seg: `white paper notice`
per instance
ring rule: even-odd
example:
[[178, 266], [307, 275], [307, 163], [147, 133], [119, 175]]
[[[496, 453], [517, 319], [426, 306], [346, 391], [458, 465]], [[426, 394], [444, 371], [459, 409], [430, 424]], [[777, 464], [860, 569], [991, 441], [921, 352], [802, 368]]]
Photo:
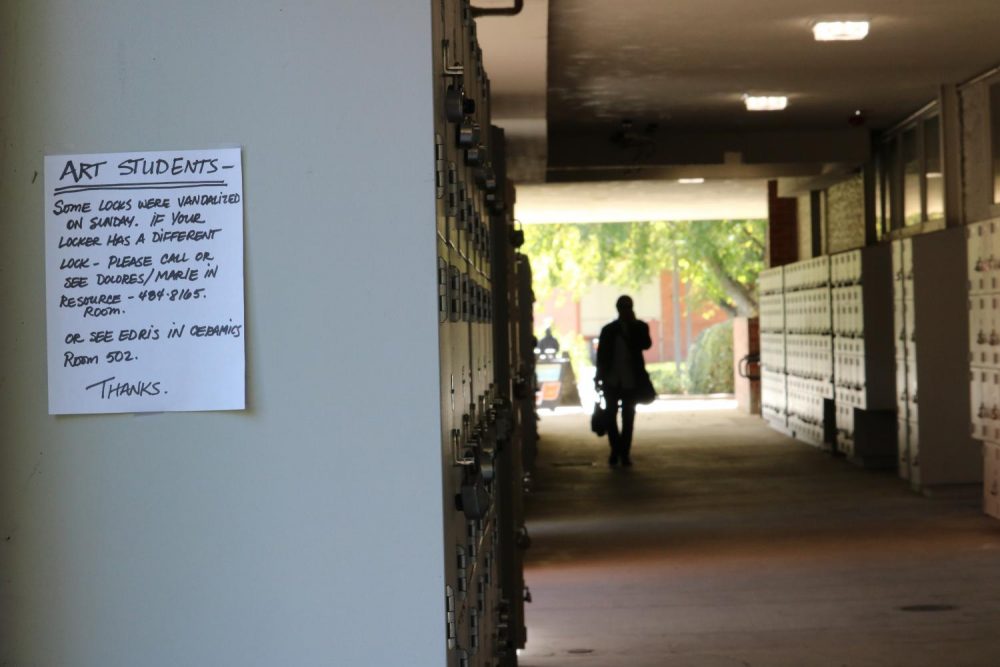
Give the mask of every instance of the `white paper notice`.
[[58, 414], [220, 410], [245, 408], [245, 380], [243, 262], [243, 199], [240, 149], [45, 156], [46, 283], [49, 413]]

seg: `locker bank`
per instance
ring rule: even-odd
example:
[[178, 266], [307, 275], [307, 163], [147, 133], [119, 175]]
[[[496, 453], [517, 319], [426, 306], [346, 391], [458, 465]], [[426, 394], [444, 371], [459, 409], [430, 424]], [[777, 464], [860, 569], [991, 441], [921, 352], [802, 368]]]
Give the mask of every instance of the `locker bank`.
[[[490, 76], [488, 40], [542, 11], [546, 35], [575, 13], [566, 1], [471, 4], [468, 0], [348, 2], [128, 2], [10, 0], [0, 10], [0, 280], [5, 296], [0, 352], [0, 665], [400, 665], [464, 667], [513, 666], [531, 639], [525, 497], [539, 451], [531, 265], [518, 216], [519, 185], [632, 179], [673, 181], [707, 165], [724, 180], [756, 179], [769, 206], [767, 267], [760, 277], [761, 418], [777, 431], [863, 468], [889, 469], [918, 494], [955, 486], [982, 488], [983, 512], [1000, 520], [1000, 179], [1000, 74], [985, 57], [879, 126], [737, 137], [743, 129], [679, 128], [671, 141], [652, 148], [634, 135], [626, 103], [606, 127], [568, 129], [567, 117], [599, 104], [519, 116]], [[241, 155], [243, 409], [134, 410], [49, 414], [46, 238], [46, 156], [230, 149]], [[540, 95], [559, 95], [552, 70]]]

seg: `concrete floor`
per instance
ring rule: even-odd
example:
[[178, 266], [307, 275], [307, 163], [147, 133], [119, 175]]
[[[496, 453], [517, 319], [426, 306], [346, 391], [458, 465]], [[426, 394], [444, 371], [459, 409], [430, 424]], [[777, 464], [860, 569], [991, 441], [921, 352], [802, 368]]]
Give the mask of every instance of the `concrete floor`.
[[953, 489], [928, 498], [913, 494], [891, 474], [865, 471], [773, 432], [759, 420], [730, 410], [697, 412], [676, 411], [639, 414], [632, 469], [608, 468], [606, 442], [589, 433], [587, 415], [542, 415], [540, 453], [528, 506], [529, 529], [533, 543], [527, 554], [526, 578], [534, 599], [527, 609], [528, 647], [521, 655], [521, 667], [616, 666], [640, 667], [983, 666], [1000, 666], [1000, 523], [980, 514], [978, 489]]

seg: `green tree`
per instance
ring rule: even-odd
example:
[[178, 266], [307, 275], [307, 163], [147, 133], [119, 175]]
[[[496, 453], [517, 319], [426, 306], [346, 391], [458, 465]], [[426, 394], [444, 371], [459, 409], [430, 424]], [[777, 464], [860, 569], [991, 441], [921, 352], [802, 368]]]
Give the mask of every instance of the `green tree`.
[[650, 282], [664, 270], [672, 270], [676, 256], [683, 280], [692, 286], [692, 295], [695, 299], [715, 304], [732, 315], [749, 316], [757, 314], [756, 278], [763, 267], [766, 220], [722, 220], [717, 221], [666, 221], [623, 223], [530, 225], [525, 227], [525, 252], [531, 257], [536, 289], [542, 299], [552, 288], [559, 287], [578, 295], [591, 283], [611, 283], [634, 289]]

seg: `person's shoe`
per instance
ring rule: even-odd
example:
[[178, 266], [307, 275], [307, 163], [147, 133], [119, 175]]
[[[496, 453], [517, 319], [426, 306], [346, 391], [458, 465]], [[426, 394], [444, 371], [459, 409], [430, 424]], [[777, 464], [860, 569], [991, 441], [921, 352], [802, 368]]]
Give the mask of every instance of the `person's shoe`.
[[617, 455], [613, 454], [611, 454], [608, 459], [608, 463], [611, 467], [618, 464], [618, 459]]
[[632, 462], [630, 458], [631, 457], [625, 456], [621, 458], [621, 462], [623, 466], [632, 466]]

